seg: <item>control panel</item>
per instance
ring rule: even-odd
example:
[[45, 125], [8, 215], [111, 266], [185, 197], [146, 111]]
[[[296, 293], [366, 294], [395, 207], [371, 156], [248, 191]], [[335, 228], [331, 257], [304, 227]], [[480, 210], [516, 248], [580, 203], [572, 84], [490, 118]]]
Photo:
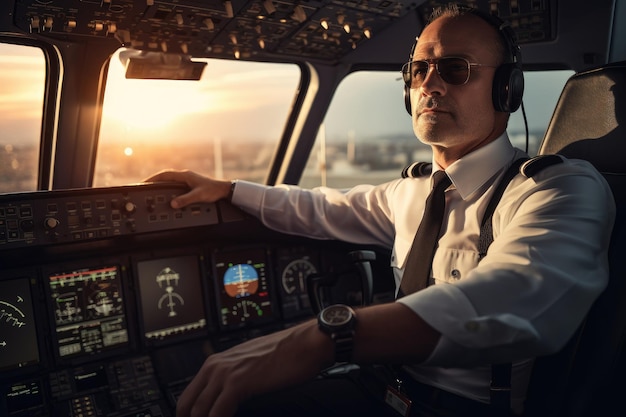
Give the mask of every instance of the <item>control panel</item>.
[[219, 222], [217, 206], [213, 204], [196, 204], [177, 210], [171, 208], [170, 203], [172, 198], [187, 191], [181, 184], [146, 184], [97, 189], [23, 193], [19, 195], [19, 201], [15, 200], [16, 195], [0, 195], [0, 249], [12, 249], [16, 248], [89, 241], [114, 237], [140, 234], [215, 224]]
[[[184, 185], [176, 183], [148, 183], [128, 186], [0, 194], [0, 415], [12, 417], [40, 416], [173, 417], [177, 398], [208, 356], [254, 337], [286, 328], [315, 315], [308, 288], [309, 279], [332, 273], [340, 281], [323, 294], [328, 301], [357, 305], [368, 299], [359, 269], [363, 256], [355, 258], [354, 253], [369, 254], [371, 249], [336, 241], [319, 241], [275, 233], [227, 202], [193, 204], [182, 209], [172, 209], [171, 199], [188, 191]], [[386, 286], [375, 289], [377, 301], [392, 301], [393, 281], [386, 252], [381, 257], [366, 259], [379, 268], [377, 275], [389, 274]]]
[[[73, 416], [86, 416], [111, 415], [120, 410], [125, 410], [125, 414], [132, 411], [132, 415], [156, 417], [171, 415], [166, 400], [163, 396], [158, 384], [150, 357], [139, 356], [128, 359], [119, 360], [104, 364], [85, 365], [71, 369], [66, 369], [51, 373], [49, 380], [52, 397], [55, 402], [55, 411], [58, 415]], [[85, 393], [77, 397], [76, 393]]]
[[[276, 52], [326, 60], [335, 59], [380, 32], [393, 21], [409, 13], [412, 8], [400, 1], [372, 0], [365, 2], [321, 1], [292, 2], [288, 1], [228, 0], [16, 0], [14, 24], [24, 32], [60, 38], [85, 37], [110, 38], [125, 46], [142, 50], [189, 54], [196, 57], [222, 57], [244, 59], [262, 53]], [[327, 12], [330, 3], [331, 14]]]

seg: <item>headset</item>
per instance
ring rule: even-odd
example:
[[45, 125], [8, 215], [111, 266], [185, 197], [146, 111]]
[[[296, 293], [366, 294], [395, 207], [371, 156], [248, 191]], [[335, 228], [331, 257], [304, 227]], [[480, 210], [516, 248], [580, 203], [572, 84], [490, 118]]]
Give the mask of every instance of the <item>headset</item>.
[[[519, 46], [516, 41], [515, 33], [509, 24], [498, 17], [470, 7], [462, 7], [462, 11], [472, 14], [481, 18], [492, 26], [498, 31], [507, 51], [508, 59], [496, 69], [492, 87], [492, 100], [495, 110], [501, 112], [512, 113], [516, 111], [522, 103], [522, 99], [524, 88], [524, 78], [521, 63], [521, 52]], [[405, 107], [410, 116], [412, 114], [410, 95], [410, 88], [404, 85], [404, 97]], [[417, 45], [417, 38], [411, 49], [408, 62], [412, 62], [415, 49]]]

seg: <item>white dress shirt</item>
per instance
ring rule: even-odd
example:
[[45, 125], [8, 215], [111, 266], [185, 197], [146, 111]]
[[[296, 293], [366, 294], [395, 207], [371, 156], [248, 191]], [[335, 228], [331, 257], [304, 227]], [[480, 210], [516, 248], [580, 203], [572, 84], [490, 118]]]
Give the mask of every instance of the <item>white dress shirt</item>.
[[[430, 287], [397, 300], [412, 309], [442, 335], [432, 355], [422, 364], [411, 367], [410, 372], [417, 380], [483, 402], [489, 402], [490, 363], [513, 362], [512, 404], [515, 410], [521, 410], [533, 357], [558, 351], [575, 331], [592, 303], [605, 287], [608, 279], [607, 250], [615, 214], [611, 191], [601, 175], [587, 161], [569, 160], [546, 168], [531, 178], [519, 174], [513, 179], [493, 214], [493, 242], [486, 256], [479, 262], [477, 245], [483, 213], [504, 171], [516, 159], [526, 155], [511, 145], [504, 133], [498, 139], [458, 160], [446, 169], [453, 183], [446, 191], [446, 212], [433, 264]], [[397, 288], [401, 279], [405, 262], [424, 210], [425, 201], [431, 187], [431, 177], [398, 179], [378, 186], [364, 185], [347, 190], [338, 190], [322, 187], [310, 190], [284, 185], [272, 187], [239, 181], [235, 187], [233, 203], [259, 218], [270, 228], [287, 233], [322, 239], [334, 239], [361, 244], [373, 244], [392, 248], [392, 264]], [[441, 168], [433, 160], [433, 172]]]

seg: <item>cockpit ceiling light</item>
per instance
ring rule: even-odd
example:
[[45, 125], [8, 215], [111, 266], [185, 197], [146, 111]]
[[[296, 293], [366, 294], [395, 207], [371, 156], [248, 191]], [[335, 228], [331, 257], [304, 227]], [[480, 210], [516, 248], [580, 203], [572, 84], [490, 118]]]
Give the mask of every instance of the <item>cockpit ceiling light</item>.
[[206, 18], [202, 21], [205, 26], [209, 31], [213, 31], [215, 27], [214, 24], [213, 20], [210, 18]]
[[324, 30], [328, 30], [330, 26], [329, 20], [326, 18], [324, 18], [320, 20], [320, 24]]
[[347, 23], [343, 25], [343, 28], [345, 32], [349, 34], [351, 30], [351, 28], [349, 24]]
[[276, 12], [276, 9], [274, 5], [273, 4], [272, 0], [265, 0], [263, 3], [263, 5], [267, 13], [271, 15], [272, 14]]
[[226, 14], [228, 18], [232, 18], [234, 17], [234, 13], [232, 5], [232, 3], [230, 0], [226, 0], [225, 2], [224, 0], [224, 6]]
[[229, 36], [229, 38], [232, 44], [237, 45], [237, 43], [238, 43], [236, 34], [232, 33]]
[[337, 23], [341, 25], [343, 25], [343, 24], [345, 20], [345, 15], [340, 13], [340, 14], [337, 15]]
[[365, 20], [362, 18], [358, 18], [357, 20], [357, 24], [360, 29], [362, 29], [363, 28], [365, 24]]
[[240, 59], [241, 55], [240, 50], [237, 48], [235, 48], [234, 51], [234, 55], [235, 59]]
[[261, 49], [265, 49], [265, 42], [263, 38], [259, 38], [258, 40], [258, 44]]
[[301, 5], [297, 5], [294, 9], [292, 16], [293, 19], [300, 23], [306, 21], [307, 17], [305, 12], [302, 6]]
[[364, 36], [368, 39], [371, 39], [372, 33], [371, 34], [371, 29], [369, 28], [365, 28], [363, 32]]

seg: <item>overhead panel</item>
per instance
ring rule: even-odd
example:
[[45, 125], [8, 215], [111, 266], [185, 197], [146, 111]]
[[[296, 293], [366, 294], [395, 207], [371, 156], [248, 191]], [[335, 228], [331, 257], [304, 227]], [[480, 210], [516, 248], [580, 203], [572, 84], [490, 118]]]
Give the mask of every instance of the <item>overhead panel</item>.
[[240, 59], [283, 56], [287, 59], [295, 57], [328, 62], [336, 61], [382, 31], [394, 21], [415, 10], [415, 2], [380, 0], [354, 1], [303, 1], [299, 2], [268, 0], [245, 1], [199, 0], [16, 0], [14, 23], [23, 31], [43, 36], [69, 40], [76, 37], [95, 37], [116, 39], [123, 46], [143, 50], [189, 54], [195, 57], [222, 57]]

